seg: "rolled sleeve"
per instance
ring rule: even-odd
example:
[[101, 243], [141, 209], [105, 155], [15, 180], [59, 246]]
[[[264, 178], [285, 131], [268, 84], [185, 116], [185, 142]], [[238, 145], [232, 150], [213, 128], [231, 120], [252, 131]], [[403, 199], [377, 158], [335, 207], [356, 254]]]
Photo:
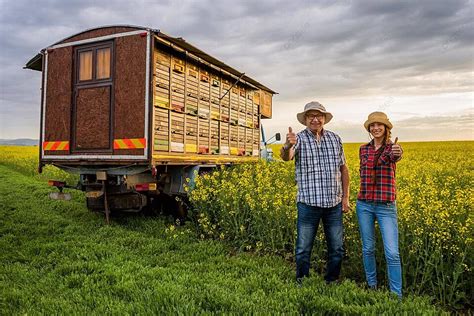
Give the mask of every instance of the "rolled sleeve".
[[339, 137], [339, 144], [340, 148], [339, 155], [339, 166], [346, 165], [346, 162], [345, 155], [342, 143], [342, 141]]
[[297, 134], [296, 137], [296, 143], [293, 147], [293, 148], [295, 151], [295, 153], [299, 151], [301, 141], [301, 137], [300, 134]]

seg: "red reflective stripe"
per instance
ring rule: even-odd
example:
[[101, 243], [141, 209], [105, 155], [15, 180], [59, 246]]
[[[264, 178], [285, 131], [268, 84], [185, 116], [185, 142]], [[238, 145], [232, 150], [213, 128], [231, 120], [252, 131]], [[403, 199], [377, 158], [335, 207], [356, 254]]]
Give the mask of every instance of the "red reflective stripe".
[[149, 189], [149, 185], [146, 183], [144, 184], [136, 184], [135, 186], [135, 190], [138, 191], [147, 191]]
[[63, 187], [67, 184], [65, 182], [53, 180], [49, 180], [48, 183], [49, 186], [62, 187]]
[[114, 149], [120, 149], [120, 148], [118, 140], [114, 140]]
[[61, 142], [54, 142], [53, 146], [49, 149], [52, 151], [56, 150], [60, 143]]
[[58, 142], [58, 145], [57, 150], [64, 150], [64, 148], [66, 144], [66, 142]]
[[133, 139], [115, 139], [114, 142], [114, 149], [134, 149], [145, 148], [146, 146], [146, 139], [144, 138], [135, 138]]
[[69, 150], [69, 141], [44, 141], [43, 144], [43, 150], [48, 151], [62, 151]]
[[128, 149], [132, 149], [136, 147], [134, 146], [133, 142], [129, 139], [123, 139], [122, 141], [126, 144], [126, 148]]

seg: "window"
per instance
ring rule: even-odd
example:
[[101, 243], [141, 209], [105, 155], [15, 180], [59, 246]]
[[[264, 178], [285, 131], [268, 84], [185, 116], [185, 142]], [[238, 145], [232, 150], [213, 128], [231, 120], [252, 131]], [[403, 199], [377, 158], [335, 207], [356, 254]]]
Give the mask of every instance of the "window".
[[97, 66], [96, 64], [97, 70], [97, 79], [106, 79], [110, 77], [110, 48], [105, 48], [101, 49], [98, 49], [97, 52]]
[[79, 59], [79, 80], [81, 81], [92, 80], [92, 51], [86, 51], [79, 54], [80, 58]]
[[112, 43], [93, 47], [77, 48], [78, 63], [77, 66], [78, 79], [78, 83], [92, 83], [111, 80], [112, 72], [111, 65], [112, 67]]

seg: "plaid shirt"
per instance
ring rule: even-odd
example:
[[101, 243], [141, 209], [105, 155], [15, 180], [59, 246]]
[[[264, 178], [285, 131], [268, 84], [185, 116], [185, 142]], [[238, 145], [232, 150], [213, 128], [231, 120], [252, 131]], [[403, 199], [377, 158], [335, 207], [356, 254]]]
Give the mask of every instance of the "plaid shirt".
[[298, 186], [297, 201], [308, 205], [326, 208], [333, 207], [341, 202], [342, 198], [342, 183], [340, 167], [346, 164], [341, 139], [337, 134], [327, 130], [323, 130], [319, 143], [313, 134], [308, 128], [297, 134], [297, 142], [294, 148], [295, 152], [296, 181]]
[[[370, 143], [361, 146], [359, 151], [360, 165], [360, 188], [358, 198], [360, 200], [375, 202], [394, 202], [396, 199], [396, 162], [402, 158], [400, 157], [394, 157], [392, 150], [392, 143], [385, 146], [382, 152], [376, 152], [373, 139]], [[377, 163], [374, 162], [378, 154], [379, 158]], [[383, 149], [380, 147], [379, 151]]]

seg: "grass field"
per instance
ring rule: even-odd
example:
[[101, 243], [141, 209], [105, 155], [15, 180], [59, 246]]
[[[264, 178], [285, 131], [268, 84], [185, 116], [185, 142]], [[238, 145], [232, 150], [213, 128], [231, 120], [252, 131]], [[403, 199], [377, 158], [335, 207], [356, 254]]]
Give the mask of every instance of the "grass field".
[[[404, 293], [429, 295], [438, 304], [454, 309], [472, 308], [474, 300], [473, 291], [474, 279], [472, 270], [474, 258], [474, 215], [472, 211], [474, 184], [473, 170], [474, 162], [473, 156], [474, 142], [430, 142], [424, 143], [403, 143], [404, 157], [397, 165], [397, 198], [400, 250], [402, 264]], [[196, 189], [190, 193], [197, 210], [196, 217], [202, 235], [229, 241], [236, 247], [262, 253], [276, 253], [292, 260], [295, 240], [296, 200], [296, 187], [294, 175], [294, 162], [277, 161], [270, 163], [261, 163], [253, 165], [244, 165], [207, 175], [198, 180]], [[361, 254], [361, 245], [356, 214], [352, 212], [344, 216], [344, 231], [346, 254], [343, 270], [344, 277], [361, 282], [365, 282]], [[347, 144], [344, 148], [351, 177], [350, 188], [352, 205], [355, 206], [359, 182], [358, 144]], [[377, 250], [376, 254], [379, 284], [386, 284], [385, 263], [381, 238], [377, 233]], [[312, 264], [318, 272], [324, 272], [326, 254], [324, 241], [316, 244]], [[278, 160], [280, 146], [272, 146]], [[319, 229], [319, 240], [323, 240], [323, 232]]]
[[[226, 203], [241, 203], [231, 206], [233, 224], [240, 235], [224, 234], [222, 223], [209, 222], [207, 231], [203, 209], [199, 207], [193, 214], [197, 220], [182, 227], [174, 226], [172, 220], [165, 217], [115, 216], [110, 226], [105, 225], [102, 216], [88, 212], [81, 192], [73, 192], [73, 200], [69, 202], [48, 200], [47, 195], [52, 189], [45, 184], [48, 178], [76, 180], [56, 169], [48, 168], [43, 175], [36, 175], [37, 149], [25, 147], [0, 147], [0, 284], [0, 314], [160, 314], [225, 312], [229, 313], [348, 314], [444, 314], [440, 306], [450, 307], [439, 300], [428, 298], [408, 293], [400, 303], [385, 291], [367, 291], [350, 278], [336, 286], [327, 286], [318, 274], [314, 274], [299, 289], [294, 282], [294, 265], [284, 258], [292, 244], [268, 228], [266, 237], [251, 235], [250, 225], [241, 230], [240, 217], [246, 223], [254, 217], [249, 215], [247, 202], [252, 202], [251, 197], [240, 197]], [[262, 187], [281, 170], [272, 165], [258, 164], [257, 168], [268, 168], [269, 174], [262, 179], [261, 194], [255, 193], [262, 204], [268, 202], [265, 197], [273, 193], [272, 201], [281, 202], [285, 197], [278, 197], [278, 182], [273, 181], [269, 187]], [[288, 211], [290, 216], [294, 199], [287, 202], [288, 207], [275, 213], [273, 217], [268, 214], [256, 224], [271, 226], [279, 220], [277, 215]], [[285, 164], [285, 169], [291, 175], [291, 165]], [[282, 249], [278, 248], [281, 242], [286, 246]], [[204, 194], [198, 187], [196, 194]], [[291, 228], [284, 232], [291, 234]]]

